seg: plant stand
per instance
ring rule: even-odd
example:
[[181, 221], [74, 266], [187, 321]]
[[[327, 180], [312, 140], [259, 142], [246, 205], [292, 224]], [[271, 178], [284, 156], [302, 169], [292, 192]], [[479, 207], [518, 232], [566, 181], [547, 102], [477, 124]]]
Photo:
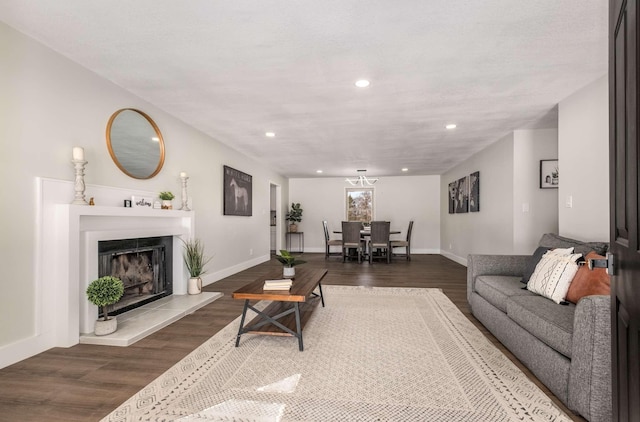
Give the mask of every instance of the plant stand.
[[[289, 252], [293, 252], [304, 253], [304, 232], [286, 232], [286, 248]], [[297, 249], [293, 250], [293, 237], [297, 237]]]

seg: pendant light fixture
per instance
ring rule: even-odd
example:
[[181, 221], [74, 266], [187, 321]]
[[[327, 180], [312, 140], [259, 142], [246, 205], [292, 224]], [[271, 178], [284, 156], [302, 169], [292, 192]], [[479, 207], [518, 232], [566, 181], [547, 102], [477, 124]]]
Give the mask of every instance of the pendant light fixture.
[[376, 183], [380, 179], [376, 178], [366, 178], [366, 170], [357, 170], [358, 176], [355, 178], [346, 178], [345, 181], [349, 183], [353, 186], [360, 186], [362, 187], [367, 186], [371, 186]]

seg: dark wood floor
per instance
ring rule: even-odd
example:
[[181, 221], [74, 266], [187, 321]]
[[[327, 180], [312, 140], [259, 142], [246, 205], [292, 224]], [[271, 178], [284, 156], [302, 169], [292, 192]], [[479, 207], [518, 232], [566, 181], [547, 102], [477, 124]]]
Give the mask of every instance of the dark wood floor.
[[[204, 290], [224, 292], [224, 297], [129, 347], [79, 345], [69, 348], [55, 348], [6, 368], [0, 370], [0, 421], [97, 421], [168, 369], [222, 328], [239, 316], [242, 311], [242, 301], [231, 299], [231, 292], [258, 277], [279, 263], [272, 260], [207, 286]], [[439, 255], [414, 255], [413, 261], [396, 260], [390, 265], [383, 263], [366, 264], [344, 263], [334, 256], [326, 262], [323, 254], [304, 254], [308, 266], [329, 268], [323, 284], [360, 285], [387, 287], [439, 287], [477, 327], [513, 361], [565, 411], [577, 421], [583, 420], [570, 412], [514, 357], [470, 315], [466, 297], [466, 268]]]

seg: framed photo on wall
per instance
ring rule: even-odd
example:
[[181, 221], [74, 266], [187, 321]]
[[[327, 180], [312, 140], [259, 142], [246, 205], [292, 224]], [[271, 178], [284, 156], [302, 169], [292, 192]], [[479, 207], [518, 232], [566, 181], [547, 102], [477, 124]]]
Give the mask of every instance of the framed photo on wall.
[[470, 182], [469, 208], [469, 212], [479, 212], [480, 210], [479, 193], [480, 195], [480, 184], [479, 180], [480, 176], [480, 172], [478, 171], [471, 174], [469, 178]]
[[456, 209], [456, 196], [457, 182], [451, 182], [448, 186], [448, 193], [449, 191], [448, 200], [448, 210], [449, 214], [454, 214]]
[[455, 213], [467, 213], [469, 209], [469, 176], [466, 176], [457, 180], [456, 192], [455, 201]]
[[252, 216], [252, 176], [227, 166], [223, 166], [224, 175], [223, 180], [223, 184], [224, 202], [223, 206], [224, 210], [223, 215], [246, 216]]
[[548, 159], [544, 160], [540, 160], [540, 189], [557, 189], [559, 186], [559, 168], [557, 159]]

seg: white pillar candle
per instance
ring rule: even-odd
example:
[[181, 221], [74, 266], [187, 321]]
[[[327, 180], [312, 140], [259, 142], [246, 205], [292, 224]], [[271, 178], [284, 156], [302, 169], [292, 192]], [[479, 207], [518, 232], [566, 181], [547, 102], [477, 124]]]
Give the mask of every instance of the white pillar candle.
[[84, 149], [81, 147], [73, 147], [73, 160], [83, 161], [84, 159]]
[[181, 178], [187, 177], [187, 173], [185, 172], [181, 172], [180, 175]]

